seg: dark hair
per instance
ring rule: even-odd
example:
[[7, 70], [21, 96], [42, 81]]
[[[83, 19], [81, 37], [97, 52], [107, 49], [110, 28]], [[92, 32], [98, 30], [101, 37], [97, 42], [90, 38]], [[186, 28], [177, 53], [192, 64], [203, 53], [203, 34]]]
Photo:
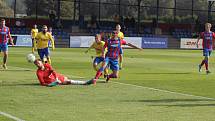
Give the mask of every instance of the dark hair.
[[41, 59], [36, 59], [34, 62], [35, 65], [38, 61], [43, 61]]

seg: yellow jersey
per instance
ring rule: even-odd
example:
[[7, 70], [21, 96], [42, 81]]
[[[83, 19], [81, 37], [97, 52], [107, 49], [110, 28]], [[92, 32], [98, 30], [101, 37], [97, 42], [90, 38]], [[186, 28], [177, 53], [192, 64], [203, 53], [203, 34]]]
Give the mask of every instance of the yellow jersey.
[[118, 35], [118, 36], [120, 39], [124, 39], [124, 35], [123, 32], [119, 32]]
[[[94, 42], [89, 48], [89, 49], [94, 48], [96, 52], [96, 56], [99, 57], [103, 56], [102, 55], [102, 50], [105, 44], [105, 42], [103, 41], [98, 42], [100, 43]], [[106, 48], [105, 51], [106, 53]]]
[[41, 49], [49, 47], [48, 46], [50, 40], [51, 41], [52, 45], [53, 50], [55, 48], [54, 44], [54, 40], [52, 36], [49, 32], [47, 32], [44, 34], [43, 32], [39, 32], [36, 37], [34, 41], [34, 45], [37, 45], [37, 49]]
[[38, 29], [33, 29], [32, 28], [31, 33], [32, 38], [35, 38], [36, 37], [38, 33]]

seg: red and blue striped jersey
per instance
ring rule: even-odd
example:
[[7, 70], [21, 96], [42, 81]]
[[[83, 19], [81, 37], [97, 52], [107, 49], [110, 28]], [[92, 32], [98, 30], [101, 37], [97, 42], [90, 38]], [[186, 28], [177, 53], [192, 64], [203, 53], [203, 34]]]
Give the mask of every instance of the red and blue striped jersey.
[[213, 45], [215, 37], [215, 33], [213, 32], [202, 32], [200, 35], [202, 39], [203, 39], [202, 44], [203, 49], [213, 49]]
[[119, 54], [123, 53], [122, 52], [121, 44], [120, 39], [114, 40], [116, 39], [108, 39], [105, 43], [104, 47], [106, 48], [107, 46], [108, 52], [107, 50], [106, 57], [107, 57], [115, 59], [118, 59]]
[[8, 42], [8, 40], [7, 42], [8, 38], [10, 38], [10, 31], [8, 27], [2, 27], [4, 28], [0, 28], [0, 44], [4, 44]]

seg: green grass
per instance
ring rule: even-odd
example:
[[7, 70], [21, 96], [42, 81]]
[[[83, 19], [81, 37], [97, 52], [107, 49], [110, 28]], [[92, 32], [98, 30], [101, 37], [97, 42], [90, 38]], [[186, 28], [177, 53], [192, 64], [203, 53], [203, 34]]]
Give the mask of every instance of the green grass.
[[[211, 121], [215, 120], [215, 74], [206, 75], [205, 71], [198, 73], [197, 66], [201, 61], [203, 53], [199, 50], [174, 50], [148, 49], [141, 51], [129, 49], [124, 50], [124, 61], [123, 70], [120, 70], [120, 79], [114, 79], [109, 83], [97, 83], [97, 85], [83, 86], [72, 85], [52, 87], [53, 88], [43, 87], [38, 85], [37, 78], [35, 74], [36, 68], [33, 64], [27, 63], [25, 57], [31, 50], [30, 48], [10, 48], [9, 53], [8, 70], [0, 69], [0, 111], [7, 113], [27, 121]], [[94, 52], [92, 51], [88, 54], [84, 54], [85, 49], [62, 49], [58, 48], [51, 53], [53, 66], [57, 71], [68, 76], [73, 79], [88, 80], [95, 76], [95, 72], [91, 66], [92, 60], [90, 57]], [[210, 59], [210, 70], [215, 73], [215, 63], [213, 55]], [[0, 121], [10, 121], [12, 120], [0, 114]], [[165, 90], [176, 92], [176, 94], [159, 90]], [[161, 89], [157, 90], [149, 89], [148, 87], [152, 88]], [[190, 94], [184, 95], [179, 93]], [[84, 77], [83, 79], [77, 77]]]

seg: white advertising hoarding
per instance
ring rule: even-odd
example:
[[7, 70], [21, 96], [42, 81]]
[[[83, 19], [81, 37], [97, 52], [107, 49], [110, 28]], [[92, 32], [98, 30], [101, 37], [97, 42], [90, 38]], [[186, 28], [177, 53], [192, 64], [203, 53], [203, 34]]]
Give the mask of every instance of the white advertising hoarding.
[[197, 39], [191, 38], [181, 38], [180, 43], [180, 48], [187, 49], [198, 49], [202, 49], [202, 39], [200, 39], [198, 44], [198, 48], [197, 47]]
[[71, 49], [73, 47], [90, 47], [90, 45], [94, 42], [95, 38], [94, 36], [70, 36], [70, 45]]
[[[70, 36], [70, 45], [71, 49], [73, 47], [90, 47], [91, 44], [95, 41], [95, 37], [93, 36]], [[136, 46], [141, 48], [142, 44], [142, 37], [125, 37], [126, 42], [129, 43], [130, 43]], [[124, 47], [129, 47], [127, 46], [126, 46]]]
[[[128, 43], [130, 43], [140, 48], [142, 48], [142, 37], [125, 37], [124, 40]], [[122, 46], [125, 47], [130, 47], [128, 46]]]

